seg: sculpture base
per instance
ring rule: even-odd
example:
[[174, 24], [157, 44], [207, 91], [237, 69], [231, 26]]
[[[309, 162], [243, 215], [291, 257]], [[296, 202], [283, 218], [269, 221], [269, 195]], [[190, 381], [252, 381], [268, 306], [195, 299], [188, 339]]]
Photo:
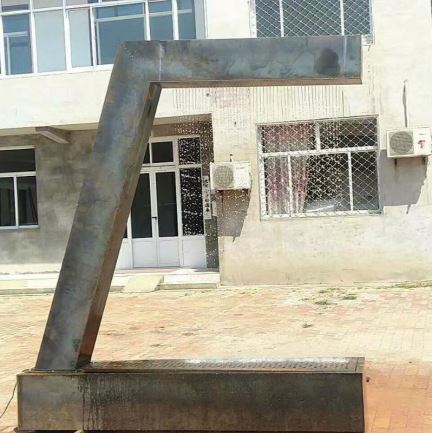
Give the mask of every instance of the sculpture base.
[[106, 431], [187, 432], [290, 432], [363, 433], [365, 429], [363, 391], [363, 358], [332, 358], [325, 359], [241, 360], [165, 360], [93, 363], [78, 371], [56, 371], [52, 372], [26, 371], [18, 376], [18, 406], [19, 430], [67, 430]]

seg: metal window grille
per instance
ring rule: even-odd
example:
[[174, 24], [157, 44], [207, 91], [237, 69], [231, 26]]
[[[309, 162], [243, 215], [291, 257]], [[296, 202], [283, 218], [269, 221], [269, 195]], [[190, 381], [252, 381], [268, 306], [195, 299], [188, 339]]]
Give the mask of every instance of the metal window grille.
[[370, 0], [255, 0], [256, 29], [258, 37], [305, 36], [334, 35], [348, 35], [359, 34], [371, 37], [372, 31], [372, 25]]
[[262, 217], [266, 218], [271, 217], [303, 217], [329, 215], [346, 215], [379, 212], [378, 168], [378, 145], [377, 122], [376, 118], [351, 118], [265, 125], [258, 126]]

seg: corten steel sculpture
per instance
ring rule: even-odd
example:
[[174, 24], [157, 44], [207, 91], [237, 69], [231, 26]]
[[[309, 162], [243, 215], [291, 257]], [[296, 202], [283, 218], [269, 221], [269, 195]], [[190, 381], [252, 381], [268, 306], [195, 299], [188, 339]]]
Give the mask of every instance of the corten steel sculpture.
[[361, 36], [318, 37], [152, 42], [127, 42], [118, 51], [101, 117], [92, 157], [82, 189], [69, 241], [35, 369], [18, 375], [19, 425], [20, 430], [85, 430], [206, 431], [269, 431], [360, 432], [364, 431], [362, 387], [362, 359], [254, 361], [229, 362], [169, 361], [144, 361], [137, 363], [90, 363], [128, 217], [162, 88], [348, 84], [361, 84]]

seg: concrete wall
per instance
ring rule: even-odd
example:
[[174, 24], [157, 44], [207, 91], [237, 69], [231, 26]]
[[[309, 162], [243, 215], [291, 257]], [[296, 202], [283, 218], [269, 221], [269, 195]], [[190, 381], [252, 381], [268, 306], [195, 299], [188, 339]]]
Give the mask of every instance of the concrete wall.
[[[431, 167], [420, 159], [402, 160], [396, 165], [385, 156], [385, 131], [404, 128], [403, 86], [408, 79], [409, 120], [411, 126], [432, 126], [432, 35], [431, 6], [429, 0], [373, 0], [374, 42], [364, 47], [364, 76], [362, 85], [350, 86], [249, 89], [205, 89], [164, 91], [158, 112], [159, 118], [207, 113], [212, 114], [215, 160], [227, 161], [232, 153], [237, 160], [249, 160], [252, 165], [253, 185], [250, 196], [225, 194], [218, 207], [220, 264], [224, 284], [271, 284], [284, 283], [432, 279], [432, 200]], [[373, 115], [378, 117], [381, 152], [380, 157], [380, 189], [383, 211], [381, 215], [275, 220], [261, 221], [259, 207], [256, 123]], [[0, 127], [4, 133], [11, 130], [45, 125], [58, 126], [95, 124], [98, 119], [110, 71], [60, 74], [0, 80]], [[207, 0], [207, 37], [248, 37], [252, 33], [247, 0]], [[49, 211], [42, 210], [40, 235], [21, 232], [0, 234], [10, 244], [23, 240], [41, 253], [39, 259], [60, 254], [66, 237], [62, 222], [56, 230], [41, 225], [50, 224]], [[72, 175], [70, 199], [60, 195], [68, 210], [49, 210], [61, 213], [64, 221], [70, 221], [80, 170], [78, 161], [78, 174]], [[19, 257], [16, 253], [0, 255], [0, 263], [13, 263], [16, 259], [35, 261], [38, 255], [21, 251]], [[42, 144], [37, 149], [49, 148], [74, 152], [66, 146]], [[38, 163], [53, 157], [48, 150], [44, 156], [38, 149]], [[52, 252], [35, 243], [45, 241], [54, 246]], [[44, 180], [37, 179], [41, 183], [39, 200], [43, 201]], [[16, 100], [19, 94], [19, 105], [9, 103]]]
[[[214, 114], [215, 160], [227, 160], [231, 152], [239, 160], [246, 159], [252, 162], [253, 186], [250, 197], [225, 194], [223, 208], [220, 203], [220, 246], [222, 281], [226, 284], [263, 284], [372, 281], [385, 280], [419, 280], [432, 278], [432, 191], [430, 157], [426, 162], [421, 158], [399, 161], [397, 165], [386, 157], [386, 131], [404, 127], [403, 87], [406, 79], [409, 85], [409, 117], [411, 126], [432, 126], [432, 27], [429, 0], [415, 0], [409, 4], [403, 1], [374, 0], [375, 44], [365, 48], [364, 84], [360, 86], [242, 90], [225, 90], [223, 99], [228, 107], [230, 99], [246, 107], [252, 107], [251, 111], [220, 112]], [[378, 115], [380, 142], [380, 189], [383, 211], [381, 215], [274, 220], [260, 220], [257, 157], [256, 123], [267, 122], [356, 116], [361, 115]]]
[[36, 157], [38, 205], [39, 228], [32, 228], [16, 230], [0, 230], [0, 273], [50, 271], [58, 269], [63, 257], [85, 170], [95, 136], [95, 132], [76, 132], [72, 134], [73, 145], [68, 144], [62, 145], [54, 143], [37, 135], [0, 137], [0, 147], [6, 146], [35, 145]]

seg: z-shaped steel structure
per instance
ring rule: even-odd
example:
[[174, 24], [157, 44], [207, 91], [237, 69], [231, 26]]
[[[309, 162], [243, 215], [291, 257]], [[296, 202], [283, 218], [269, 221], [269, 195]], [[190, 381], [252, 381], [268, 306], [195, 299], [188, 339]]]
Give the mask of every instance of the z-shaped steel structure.
[[[162, 88], [219, 87], [239, 87], [344, 84], [361, 84], [362, 50], [360, 36], [329, 36], [268, 39], [257, 39], [133, 42], [124, 43], [118, 51], [101, 117], [93, 153], [82, 189], [60, 275], [35, 369], [18, 376], [20, 429], [67, 429], [82, 428], [100, 430], [112, 430], [113, 425], [126, 430], [162, 430], [164, 425], [160, 420], [156, 423], [140, 421], [121, 426], [108, 422], [106, 418], [86, 422], [64, 414], [69, 401], [76, 397], [79, 387], [71, 394], [59, 391], [60, 384], [66, 385], [81, 372], [85, 377], [95, 375], [94, 368], [89, 366], [138, 180]], [[187, 422], [178, 429], [211, 430], [215, 428]], [[348, 431], [361, 431], [362, 427], [354, 428], [352, 423], [359, 427], [364, 421], [357, 411]], [[357, 382], [353, 407], [362, 406], [361, 391]], [[361, 372], [360, 363], [348, 360], [353, 376]], [[239, 423], [225, 425], [219, 422], [217, 428], [242, 429]], [[270, 427], [272, 431], [289, 427], [285, 421]], [[98, 369], [98, 374], [114, 373], [112, 366]], [[84, 398], [104, 400], [99, 391]], [[55, 390], [57, 394], [51, 398], [37, 397]], [[350, 391], [346, 387], [338, 390], [349, 399]], [[254, 430], [249, 421], [244, 424], [245, 432]], [[59, 412], [57, 419], [51, 414], [55, 409]], [[266, 426], [262, 423], [255, 428], [261, 429]], [[65, 382], [58, 382], [59, 378], [67, 378]], [[168, 428], [175, 428], [176, 424], [168, 424]], [[159, 366], [156, 371], [166, 370]], [[132, 371], [142, 371], [141, 367]], [[265, 386], [261, 390], [269, 392]], [[327, 419], [321, 411], [322, 419]]]

